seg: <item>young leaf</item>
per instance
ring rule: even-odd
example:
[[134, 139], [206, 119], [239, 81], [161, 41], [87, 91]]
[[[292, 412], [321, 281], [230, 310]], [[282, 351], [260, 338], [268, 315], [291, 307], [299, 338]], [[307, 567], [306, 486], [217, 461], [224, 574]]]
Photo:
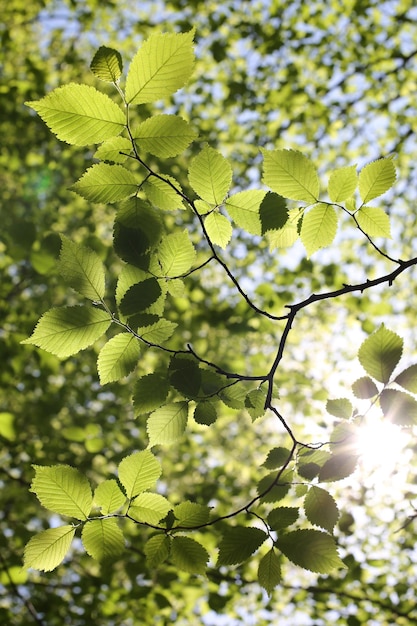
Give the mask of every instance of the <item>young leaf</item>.
[[176, 115], [160, 114], [147, 119], [139, 125], [134, 134], [134, 139], [138, 142], [139, 148], [160, 158], [164, 158], [175, 157], [183, 152], [197, 136], [197, 134], [184, 119]]
[[126, 81], [126, 99], [128, 103], [135, 104], [150, 103], [168, 97], [186, 84], [192, 72], [194, 59], [193, 46], [194, 29], [186, 33], [179, 34], [175, 33], [154, 33], [143, 44], [131, 62]]
[[134, 174], [129, 171], [119, 164], [113, 165], [105, 163], [100, 163], [92, 165], [75, 184], [70, 188], [75, 192], [87, 200], [96, 203], [112, 203], [128, 197], [134, 194], [138, 190], [138, 185]]
[[59, 262], [58, 266], [58, 270], [70, 286], [76, 291], [85, 297], [94, 301], [103, 299], [105, 292], [105, 274], [103, 265], [97, 254], [93, 251], [62, 236], [62, 244]]
[[277, 507], [270, 512], [267, 517], [268, 523], [273, 530], [277, 531], [287, 527], [291, 525], [296, 522], [299, 516], [299, 512], [298, 508], [294, 507]]
[[337, 399], [329, 399], [326, 404], [326, 408], [327, 412], [334, 416], [339, 418], [348, 419], [352, 416], [353, 408], [352, 403], [346, 398], [341, 398]]
[[26, 546], [24, 553], [24, 567], [29, 568], [33, 568], [42, 571], [51, 571], [57, 567], [63, 560], [68, 552], [75, 533], [75, 527], [71, 525], [66, 525], [46, 530], [32, 537]]
[[[158, 209], [170, 211], [177, 210], [183, 210], [185, 207], [180, 193], [182, 192], [181, 187], [175, 179], [167, 175], [165, 175], [163, 180], [153, 177], [149, 178], [143, 185], [142, 188], [151, 204]], [[169, 183], [170, 183], [174, 186], [172, 187]]]
[[203, 149], [192, 161], [189, 170], [189, 181], [192, 188], [200, 198], [213, 205], [220, 205], [223, 201], [230, 188], [232, 180], [232, 169], [228, 161], [216, 150], [206, 145]]
[[98, 91], [92, 86], [71, 83], [54, 90], [38, 101], [26, 102], [27, 105], [36, 111], [54, 134], [61, 140], [70, 144], [82, 146], [101, 142], [111, 137], [119, 135], [126, 123], [125, 116], [121, 108], [106, 95]]
[[126, 316], [130, 316], [145, 310], [160, 297], [162, 292], [161, 287], [157, 279], [153, 278], [148, 278], [131, 286], [130, 286], [121, 299], [119, 303], [119, 308], [122, 314]]
[[185, 501], [174, 507], [174, 513], [176, 520], [175, 526], [185, 526], [190, 528], [206, 524], [209, 520], [210, 510], [207, 506], [188, 501]]
[[164, 534], [157, 534], [150, 538], [145, 545], [144, 550], [148, 567], [152, 570], [158, 567], [169, 555], [171, 538]]
[[186, 427], [188, 415], [188, 404], [185, 402], [175, 402], [161, 407], [153, 412], [147, 420], [147, 430], [149, 438], [149, 448], [159, 444], [170, 444], [174, 442], [182, 436]]
[[178, 324], [165, 319], [161, 319], [156, 322], [148, 326], [142, 328], [138, 328], [137, 333], [139, 335], [146, 341], [152, 344], [161, 345], [166, 341], [173, 335], [175, 331], [178, 326]]
[[169, 388], [170, 387], [168, 378], [157, 373], [151, 373], [141, 378], [136, 382], [133, 395], [133, 400], [135, 411], [135, 415], [146, 414], [160, 407], [164, 402], [168, 394]]
[[290, 452], [287, 448], [281, 447], [277, 447], [271, 449], [268, 453], [267, 457], [263, 465], [265, 467], [268, 469], [274, 469], [282, 467], [288, 460], [290, 456]]
[[123, 69], [123, 64], [121, 55], [117, 50], [102, 45], [95, 54], [91, 63], [90, 68], [94, 75], [103, 81], [116, 83], [120, 79]]
[[218, 417], [216, 407], [214, 403], [209, 401], [202, 401], [197, 403], [195, 408], [193, 417], [195, 421], [199, 424], [208, 426], [212, 424], [216, 421]]
[[306, 249], [308, 256], [310, 256], [319, 249], [330, 245], [333, 241], [336, 234], [338, 221], [336, 210], [332, 205], [318, 203], [304, 215], [300, 234], [301, 240]]
[[271, 151], [262, 149], [262, 153], [264, 157], [263, 172], [264, 170], [263, 182], [279, 195], [289, 199], [306, 202], [310, 204], [318, 202], [319, 190], [319, 181], [316, 168], [309, 158], [300, 152], [293, 150], [275, 150]]
[[199, 543], [191, 538], [180, 536], [175, 536], [172, 541], [171, 548], [171, 557], [173, 564], [177, 566], [179, 569], [192, 574], [205, 574], [207, 563], [209, 559], [209, 555], [205, 548]]
[[90, 513], [93, 501], [91, 488], [87, 478], [76, 469], [66, 465], [44, 466], [33, 465], [35, 472], [35, 476], [31, 484], [30, 490], [36, 494], [42, 506], [58, 514], [73, 517], [79, 520], [85, 520]]
[[158, 249], [158, 257], [163, 276], [175, 278], [185, 274], [192, 266], [196, 253], [193, 245], [186, 230], [182, 232], [174, 233], [169, 234], [163, 239]]
[[316, 530], [308, 530], [298, 530], [280, 535], [276, 543], [276, 545], [290, 561], [297, 565], [313, 572], [327, 574], [336, 568], [346, 568], [339, 556], [333, 538], [326, 533]]
[[297, 227], [297, 223], [288, 220], [286, 224], [281, 228], [277, 230], [272, 230], [267, 232], [267, 237], [269, 244], [269, 248], [271, 252], [277, 248], [283, 248], [292, 246], [297, 240], [299, 236], [299, 233]]
[[94, 154], [94, 158], [103, 161], [111, 162], [120, 164], [126, 161], [132, 150], [132, 146], [129, 139], [122, 137], [114, 137], [107, 140], [100, 145]]
[[356, 468], [359, 455], [345, 452], [333, 453], [328, 460], [324, 463], [319, 472], [319, 482], [332, 482], [344, 479], [353, 473]]
[[385, 417], [394, 423], [400, 426], [411, 426], [417, 423], [417, 401], [410, 395], [401, 391], [393, 389], [384, 389], [381, 394], [379, 399], [382, 411]]
[[154, 525], [158, 524], [167, 514], [173, 508], [166, 498], [158, 494], [145, 492], [138, 495], [132, 502], [128, 512], [130, 517], [139, 522], [142, 522]]
[[417, 364], [413, 364], [404, 370], [395, 378], [395, 382], [406, 390], [416, 394], [417, 392]]
[[248, 393], [245, 399], [245, 406], [247, 410], [253, 421], [262, 416], [266, 413], [265, 412], [266, 388], [257, 388], [259, 389], [254, 389]]
[[387, 158], [382, 158], [366, 165], [361, 171], [359, 175], [359, 191], [363, 204], [367, 203], [371, 200], [385, 193], [394, 184], [396, 177], [396, 172], [392, 157]]
[[94, 493], [94, 503], [101, 508], [102, 515], [107, 515], [116, 512], [122, 507], [126, 500], [126, 498], [115, 479], [110, 479], [104, 481], [97, 486]]
[[251, 556], [264, 542], [267, 538], [266, 533], [260, 529], [251, 527], [235, 526], [225, 530], [223, 537], [219, 545], [219, 553], [217, 562], [217, 566], [226, 565], [231, 565], [240, 564]]
[[[248, 190], [234, 194], [227, 199], [225, 205], [230, 216], [236, 224], [239, 227], [254, 235], [261, 235], [262, 229], [260, 210], [260, 206], [267, 194], [264, 190]], [[265, 223], [265, 215], [264, 220]]]
[[380, 328], [367, 338], [361, 345], [358, 354], [359, 361], [367, 373], [378, 381], [387, 384], [391, 375], [398, 363], [401, 357], [403, 348], [403, 340], [395, 333], [389, 330], [382, 324]]
[[161, 474], [161, 467], [159, 462], [149, 450], [144, 450], [132, 454], [122, 460], [118, 467], [119, 479], [126, 492], [128, 498], [130, 499], [138, 495], [142, 492], [154, 486]]
[[372, 398], [378, 394], [378, 389], [374, 381], [368, 376], [364, 376], [356, 380], [352, 385], [352, 390], [355, 396], [360, 399], [368, 399]]
[[339, 511], [336, 503], [332, 496], [325, 490], [319, 487], [312, 486], [309, 490], [304, 500], [304, 509], [308, 520], [313, 524], [321, 527], [331, 533], [339, 518]]
[[329, 197], [332, 202], [339, 203], [346, 200], [352, 196], [358, 184], [358, 176], [356, 170], [356, 166], [347, 166], [336, 169], [332, 172], [329, 178], [328, 189]]
[[281, 569], [279, 557], [273, 547], [268, 553], [263, 556], [259, 564], [258, 571], [258, 583], [267, 591], [268, 595], [271, 595], [273, 590], [281, 582]]
[[90, 556], [99, 561], [116, 557], [122, 553], [124, 549], [124, 539], [123, 534], [115, 518], [106, 518], [104, 519], [95, 519], [88, 522], [84, 525], [82, 532], [82, 542], [86, 551]]
[[390, 218], [382, 209], [365, 206], [363, 206], [355, 214], [358, 224], [365, 233], [371, 237], [382, 237], [391, 238]]
[[104, 334], [111, 324], [111, 319], [108, 313], [99, 309], [80, 306], [70, 306], [52, 309], [45, 313], [40, 319], [31, 337], [21, 342], [23, 344], [32, 344], [47, 351], [61, 358], [66, 358], [77, 353], [91, 345]]
[[99, 354], [97, 362], [98, 374], [102, 385], [119, 380], [129, 374], [136, 367], [140, 353], [140, 347], [137, 338], [130, 333], [122, 332], [113, 337], [104, 345]]
[[229, 220], [223, 215], [216, 211], [212, 211], [205, 219], [204, 223], [208, 236], [213, 244], [217, 245], [224, 249], [229, 242], [232, 236], [232, 226]]

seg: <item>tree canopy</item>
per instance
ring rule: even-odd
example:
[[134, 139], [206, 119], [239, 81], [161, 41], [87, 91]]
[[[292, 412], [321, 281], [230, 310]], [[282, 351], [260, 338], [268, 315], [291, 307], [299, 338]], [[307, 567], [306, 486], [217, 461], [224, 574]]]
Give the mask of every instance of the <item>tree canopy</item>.
[[11, 0], [5, 9], [2, 30], [2, 229], [0, 247], [2, 301], [0, 415], [2, 450], [0, 616], [5, 624], [273, 624], [417, 624], [414, 591], [417, 577], [415, 550], [417, 366], [413, 308], [417, 259], [414, 243], [416, 28], [417, 13], [411, 1], [291, 2], [185, 2], [178, 0], [138, 3]]

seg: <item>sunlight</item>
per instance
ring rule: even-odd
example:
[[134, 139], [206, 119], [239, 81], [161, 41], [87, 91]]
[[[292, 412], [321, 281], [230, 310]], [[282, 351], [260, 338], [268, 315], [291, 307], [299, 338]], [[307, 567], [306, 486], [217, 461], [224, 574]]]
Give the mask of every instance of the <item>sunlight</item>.
[[368, 416], [365, 422], [361, 425], [358, 435], [358, 447], [364, 469], [368, 471], [383, 470], [390, 472], [400, 460], [408, 441], [407, 432], [379, 416]]

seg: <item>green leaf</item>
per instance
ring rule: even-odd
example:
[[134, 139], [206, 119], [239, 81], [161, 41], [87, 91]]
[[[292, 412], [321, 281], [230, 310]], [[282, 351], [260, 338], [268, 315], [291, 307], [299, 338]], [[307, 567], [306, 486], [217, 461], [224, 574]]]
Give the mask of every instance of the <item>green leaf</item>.
[[150, 538], [145, 545], [144, 550], [148, 567], [152, 570], [158, 567], [168, 556], [170, 552], [170, 546], [171, 540], [166, 534], [157, 534]]
[[281, 447], [277, 447], [271, 449], [268, 453], [267, 457], [263, 465], [265, 467], [268, 469], [275, 469], [281, 467], [287, 463], [291, 453], [287, 448]]
[[146, 414], [160, 407], [164, 402], [168, 394], [170, 386], [169, 381], [167, 377], [157, 373], [151, 373], [139, 379], [136, 383], [134, 388], [133, 399], [135, 415]]
[[368, 399], [372, 398], [378, 394], [378, 389], [374, 381], [368, 376], [364, 376], [356, 380], [352, 385], [352, 390], [355, 396], [360, 399]]
[[339, 518], [339, 511], [336, 503], [332, 496], [325, 490], [316, 486], [312, 486], [309, 490], [304, 500], [304, 509], [308, 520], [313, 524], [321, 527], [331, 533]]
[[271, 595], [274, 589], [281, 581], [281, 572], [280, 559], [273, 547], [269, 552], [263, 556], [259, 564], [258, 571], [258, 583], [267, 591], [268, 595]]
[[333, 202], [339, 203], [346, 200], [352, 196], [358, 184], [358, 176], [356, 170], [356, 166], [345, 166], [347, 167], [342, 167], [335, 170], [330, 174], [328, 186], [328, 192], [330, 200]]
[[166, 498], [158, 494], [145, 492], [137, 496], [132, 502], [129, 508], [128, 513], [130, 517], [139, 522], [155, 525], [159, 523], [161, 519], [163, 519], [172, 508], [172, 506]]
[[123, 64], [121, 55], [117, 50], [102, 45], [95, 54], [91, 63], [90, 68], [94, 75], [103, 81], [116, 83], [120, 79], [123, 69]]
[[175, 527], [179, 526], [183, 527], [185, 526], [190, 528], [203, 525], [207, 523], [209, 519], [210, 511], [209, 507], [188, 501], [185, 501], [174, 507], [174, 514], [177, 521], [176, 522]]
[[270, 512], [267, 517], [268, 523], [273, 530], [277, 531], [287, 527], [291, 525], [296, 522], [299, 517], [299, 509], [295, 507], [277, 507]]
[[268, 231], [267, 236], [269, 244], [269, 248], [271, 252], [277, 248], [283, 248], [292, 246], [297, 240], [299, 236], [299, 233], [297, 227], [297, 223], [290, 220], [288, 220], [284, 227], [277, 230]]
[[371, 200], [383, 194], [392, 187], [396, 179], [396, 172], [392, 157], [388, 157], [377, 160], [365, 166], [359, 174], [359, 191], [363, 204], [367, 203]]
[[319, 190], [319, 181], [316, 168], [309, 158], [300, 152], [293, 150], [275, 150], [271, 151], [262, 149], [262, 153], [264, 158], [263, 171], [264, 171], [263, 182], [274, 191], [284, 197], [289, 199], [306, 202], [310, 204], [318, 202]]
[[263, 199], [259, 208], [259, 216], [260, 216], [262, 235], [272, 230], [279, 230], [284, 227], [288, 219], [289, 215], [285, 198], [273, 192], [267, 192]]
[[82, 542], [86, 551], [90, 556], [99, 561], [107, 559], [112, 559], [120, 555], [124, 550], [124, 539], [123, 534], [115, 518], [108, 518], [104, 519], [97, 519], [89, 521], [84, 526], [82, 532]]
[[385, 417], [394, 423], [400, 426], [411, 426], [417, 423], [417, 401], [410, 395], [402, 391], [391, 389], [384, 389], [381, 393], [379, 399], [382, 411]]
[[214, 211], [205, 217], [204, 223], [208, 236], [212, 243], [219, 246], [224, 249], [226, 248], [232, 236], [232, 226], [229, 220], [223, 215], [217, 211]]
[[335, 208], [331, 205], [322, 203], [318, 203], [304, 215], [300, 234], [301, 240], [306, 249], [308, 256], [310, 256], [319, 249], [330, 245], [333, 241], [336, 235], [338, 220]]
[[109, 340], [102, 348], [98, 356], [97, 365], [100, 381], [102, 385], [119, 380], [131, 373], [137, 364], [140, 353], [140, 347], [137, 338], [130, 333], [122, 332]]
[[215, 404], [209, 401], [202, 401], [197, 403], [195, 408], [193, 417], [195, 421], [199, 424], [208, 426], [216, 422], [218, 416]]
[[354, 454], [346, 452], [333, 453], [328, 460], [322, 466], [319, 473], [319, 482], [332, 482], [344, 479], [352, 474], [356, 468], [358, 458], [358, 454]]
[[369, 375], [378, 381], [387, 384], [391, 375], [398, 363], [401, 357], [403, 348], [403, 340], [395, 333], [389, 330], [382, 324], [380, 328], [367, 338], [361, 345], [358, 354], [359, 360], [362, 366]]
[[183, 434], [187, 425], [188, 411], [188, 406], [187, 402], [175, 402], [161, 407], [153, 412], [147, 420], [147, 430], [149, 438], [149, 448], [159, 444], [170, 444], [178, 440]]
[[70, 188], [75, 192], [90, 202], [99, 203], [112, 203], [123, 199], [134, 194], [137, 190], [138, 186], [135, 175], [119, 164], [113, 165], [105, 163], [99, 163], [91, 166], [75, 184]]
[[266, 399], [267, 389], [262, 387], [257, 389], [254, 389], [248, 393], [245, 399], [245, 406], [247, 410], [253, 421], [265, 414], [265, 403]]
[[156, 322], [146, 327], [138, 328], [137, 333], [139, 335], [146, 341], [152, 344], [161, 345], [166, 341], [173, 335], [175, 331], [178, 326], [178, 324], [165, 319], [161, 319]]
[[126, 161], [132, 150], [132, 145], [129, 139], [121, 137], [114, 137], [107, 140], [101, 144], [93, 155], [96, 159], [120, 164]]
[[54, 134], [61, 140], [71, 144], [81, 146], [101, 142], [120, 133], [126, 125], [125, 116], [121, 108], [106, 95], [98, 91], [92, 86], [71, 83], [54, 90], [38, 101], [26, 102], [27, 105], [36, 111]]
[[182, 192], [180, 184], [173, 178], [167, 175], [165, 175], [163, 180], [156, 177], [151, 177], [143, 184], [142, 188], [150, 202], [158, 209], [171, 211], [185, 208], [181, 194]]
[[262, 231], [261, 217], [260, 212], [260, 207], [267, 193], [263, 190], [248, 190], [234, 194], [227, 199], [225, 205], [230, 216], [236, 224], [239, 227], [254, 235], [261, 235]]
[[103, 264], [97, 254], [93, 251], [62, 236], [62, 244], [58, 268], [59, 272], [73, 289], [85, 297], [91, 300], [102, 300], [105, 294], [105, 273]]
[[163, 239], [158, 249], [158, 257], [161, 268], [162, 276], [174, 278], [182, 275], [189, 271], [194, 261], [196, 252], [192, 243], [186, 230], [182, 232], [170, 234]]
[[148, 278], [131, 286], [130, 286], [121, 299], [119, 303], [119, 308], [122, 314], [126, 316], [130, 316], [145, 310], [159, 298], [162, 292], [161, 287], [157, 279], [153, 278]]
[[217, 562], [217, 566], [240, 564], [251, 556], [264, 542], [268, 537], [265, 532], [257, 528], [238, 526], [226, 528], [219, 546], [219, 553]]
[[[114, 248], [117, 255], [131, 265], [122, 269], [118, 280], [117, 291], [117, 302], [120, 303], [121, 296], [132, 285], [147, 277], [144, 271], [140, 272], [135, 266], [143, 267], [145, 259], [145, 269], [150, 263], [145, 254], [160, 241], [163, 228], [161, 216], [152, 208], [150, 204], [139, 198], [133, 197], [123, 202], [116, 216], [114, 227]], [[120, 284], [125, 287], [121, 295]], [[135, 279], [130, 278], [135, 275]]]
[[124, 458], [119, 464], [118, 469], [119, 479], [126, 492], [128, 498], [130, 499], [138, 495], [142, 492], [154, 486], [161, 474], [161, 467], [159, 462], [149, 450], [144, 450], [132, 454]]
[[91, 345], [104, 334], [111, 324], [111, 318], [107, 312], [92, 307], [76, 306], [72, 307], [68, 306], [49, 310], [40, 319], [31, 337], [21, 342], [23, 344], [33, 344], [61, 358], [66, 358], [77, 353]]
[[413, 364], [404, 370], [395, 378], [395, 382], [402, 387], [408, 391], [413, 393], [417, 393], [417, 364]]
[[169, 368], [169, 373], [171, 384], [179, 391], [187, 397], [194, 398], [199, 392], [201, 385], [201, 371], [198, 364], [193, 357], [189, 358], [185, 356], [172, 357]]
[[93, 502], [91, 488], [87, 478], [76, 469], [67, 465], [43, 466], [34, 465], [35, 472], [35, 476], [31, 484], [30, 490], [36, 494], [42, 506], [58, 514], [73, 517], [79, 520], [85, 520], [90, 513]]
[[220, 205], [223, 201], [230, 188], [232, 180], [232, 169], [228, 161], [216, 150], [206, 145], [203, 149], [192, 161], [189, 170], [189, 182], [192, 188], [200, 198], [213, 205]]
[[277, 502], [283, 499], [288, 493], [291, 487], [292, 475], [292, 471], [285, 470], [276, 482], [276, 473], [270, 473], [259, 481], [257, 490], [262, 502]]
[[126, 81], [126, 102], [133, 104], [150, 103], [168, 97], [186, 84], [192, 72], [194, 60], [193, 47], [194, 28], [188, 32], [180, 34], [174, 33], [154, 33], [143, 44], [131, 62]]
[[75, 527], [71, 525], [65, 525], [59, 527], [46, 530], [31, 538], [25, 548], [24, 555], [24, 567], [48, 572], [54, 569], [62, 562], [70, 548], [75, 532]]
[[390, 218], [382, 209], [365, 206], [363, 206], [355, 214], [358, 224], [365, 233], [371, 237], [382, 237], [391, 238]]
[[223, 403], [227, 406], [231, 408], [237, 409], [241, 409], [245, 408], [245, 402], [247, 394], [245, 388], [241, 385], [237, 384], [233, 384], [221, 390], [218, 394]]
[[101, 508], [102, 515], [107, 515], [118, 511], [124, 504], [126, 500], [126, 496], [121, 490], [116, 480], [112, 479], [104, 481], [97, 486], [94, 493], [94, 503]]
[[317, 476], [322, 466], [331, 457], [328, 451], [311, 449], [306, 447], [301, 449], [298, 454], [297, 463], [297, 469], [299, 474], [304, 478], [311, 480]]
[[326, 533], [316, 530], [307, 530], [298, 530], [280, 535], [276, 543], [277, 548], [282, 551], [285, 556], [296, 565], [316, 573], [329, 574], [333, 569], [346, 567], [338, 555], [336, 546], [333, 538]]
[[328, 413], [336, 417], [341, 418], [348, 419], [352, 416], [353, 408], [352, 403], [346, 398], [340, 398], [336, 399], [329, 399], [326, 404], [326, 409]]
[[206, 570], [209, 555], [205, 548], [199, 543], [191, 538], [179, 536], [175, 536], [172, 541], [171, 548], [171, 561], [181, 570], [193, 574], [204, 574]]
[[347, 454], [351, 454], [356, 455], [358, 451], [358, 435], [360, 431], [360, 428], [356, 423], [343, 421], [336, 424], [330, 436], [330, 450], [333, 452], [343, 452]]
[[139, 148], [158, 157], [163, 158], [175, 157], [183, 152], [197, 136], [197, 134], [184, 119], [176, 115], [160, 114], [147, 119], [139, 125], [134, 134], [134, 139], [138, 142]]

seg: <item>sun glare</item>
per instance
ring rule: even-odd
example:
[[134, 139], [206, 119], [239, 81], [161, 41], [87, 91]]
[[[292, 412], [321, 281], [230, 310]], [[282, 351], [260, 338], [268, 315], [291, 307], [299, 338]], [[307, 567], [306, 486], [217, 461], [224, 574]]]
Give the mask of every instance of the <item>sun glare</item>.
[[399, 462], [406, 446], [408, 438], [407, 433], [397, 426], [385, 420], [378, 416], [374, 417], [368, 416], [366, 422], [363, 423], [358, 434], [358, 447], [364, 469], [369, 471], [380, 470], [392, 471]]

